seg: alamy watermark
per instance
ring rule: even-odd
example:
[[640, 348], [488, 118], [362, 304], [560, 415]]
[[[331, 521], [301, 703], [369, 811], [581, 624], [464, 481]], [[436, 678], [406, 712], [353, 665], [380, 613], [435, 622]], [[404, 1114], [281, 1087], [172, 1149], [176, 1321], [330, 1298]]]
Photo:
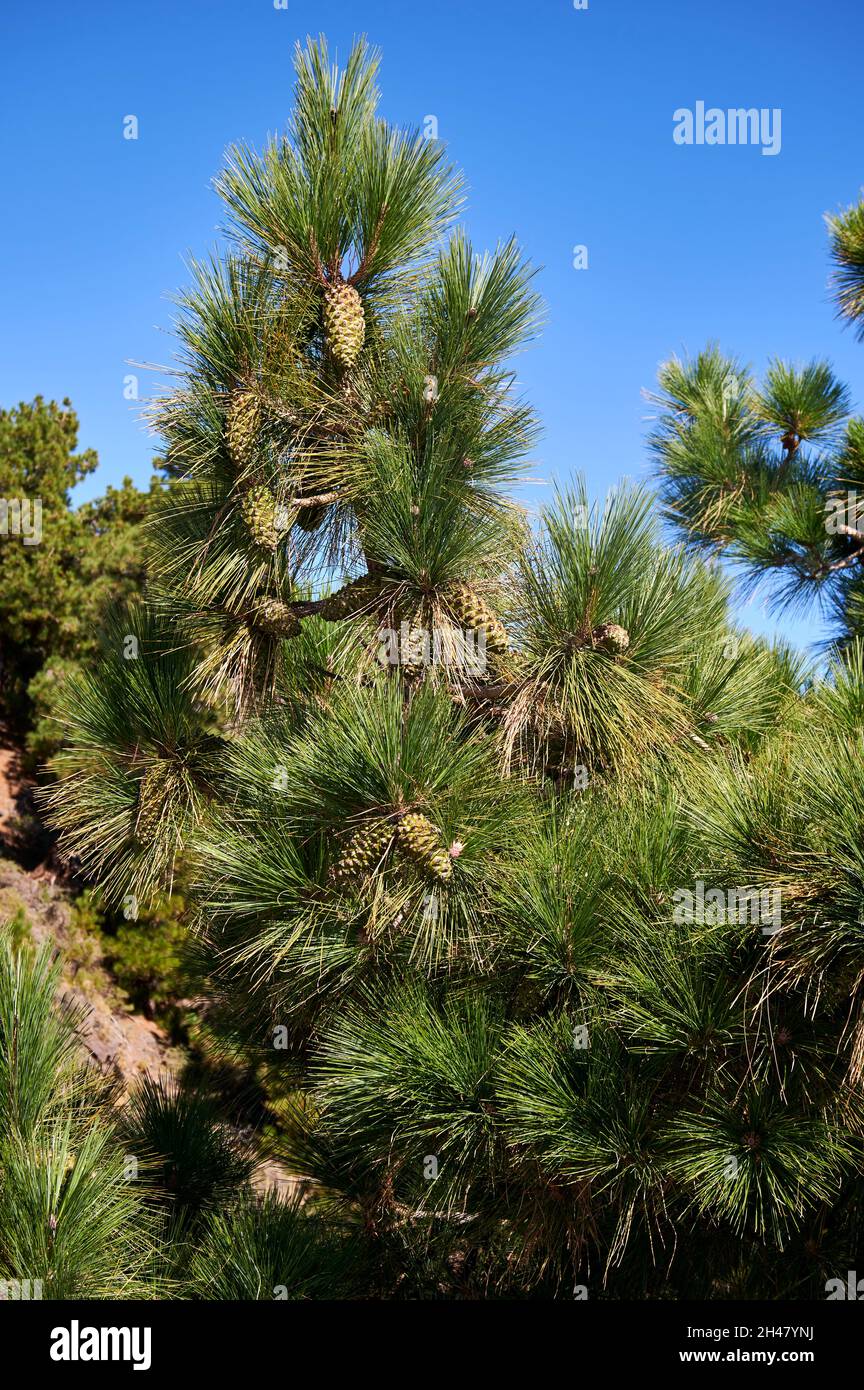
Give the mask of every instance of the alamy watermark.
[[827, 533], [835, 535], [856, 535], [864, 529], [864, 499], [859, 501], [856, 490], [851, 490], [844, 494], [833, 494], [825, 505], [825, 529]]
[[846, 1300], [851, 1301], [864, 1301], [864, 1278], [859, 1279], [855, 1271], [848, 1271], [846, 1279], [836, 1278], [830, 1279], [826, 1282], [825, 1287], [828, 1301]]
[[673, 919], [676, 923], [696, 923], [706, 925], [739, 924], [761, 924], [763, 935], [774, 935], [782, 926], [781, 889], [761, 889], [743, 887], [726, 889], [706, 888], [704, 881], [697, 881], [692, 888], [676, 889], [672, 895], [674, 904]]
[[9, 536], [20, 537], [25, 546], [34, 546], [40, 544], [42, 539], [42, 498], [0, 499], [0, 537]]
[[41, 1301], [43, 1297], [43, 1282], [39, 1279], [25, 1279], [9, 1278], [0, 1280], [0, 1301]]
[[704, 101], [697, 101], [694, 109], [678, 107], [673, 114], [673, 141], [679, 145], [742, 145], [761, 146], [762, 155], [772, 156], [780, 154], [782, 146], [782, 108], [734, 108], [726, 110], [712, 107], [706, 109]]
[[459, 669], [469, 675], [484, 675], [487, 669], [486, 632], [484, 627], [467, 630], [435, 627], [431, 629], [413, 627], [407, 622], [403, 622], [399, 629], [381, 628], [377, 634], [378, 646], [377, 659], [381, 665], [416, 667], [442, 666]]
[[59, 1325], [51, 1331], [50, 1360], [57, 1362], [81, 1361], [86, 1362], [131, 1362], [133, 1371], [150, 1369], [151, 1363], [152, 1329], [148, 1327], [112, 1326], [81, 1326], [79, 1320], [72, 1319], [69, 1326]]

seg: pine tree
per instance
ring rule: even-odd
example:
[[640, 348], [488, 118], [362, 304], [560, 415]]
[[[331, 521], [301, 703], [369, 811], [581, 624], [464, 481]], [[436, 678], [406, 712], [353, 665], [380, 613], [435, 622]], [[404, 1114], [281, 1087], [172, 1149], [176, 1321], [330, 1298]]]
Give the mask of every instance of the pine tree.
[[[841, 644], [864, 629], [864, 419], [851, 414], [851, 396], [826, 362], [815, 360], [801, 367], [774, 359], [760, 385], [740, 363], [712, 345], [689, 361], [673, 358], [661, 368], [655, 401], [660, 413], [652, 438], [667, 514], [688, 545], [705, 553], [721, 554], [738, 566], [751, 589], [768, 580], [776, 607], [792, 608], [816, 601], [833, 621], [833, 635]], [[854, 324], [860, 337], [864, 314], [864, 201], [828, 219], [838, 315]]]
[[[302, 1207], [206, 1185], [169, 1271], [195, 1297], [257, 1297], [273, 1284], [300, 1298], [331, 1291], [381, 1297], [572, 1296], [573, 1283], [632, 1297], [804, 1297], [857, 1258], [862, 1125], [860, 763], [848, 757], [864, 721], [864, 658], [853, 643], [828, 683], [814, 684], [794, 656], [735, 629], [727, 579], [697, 553], [725, 533], [736, 498], [752, 486], [766, 507], [793, 495], [812, 532], [822, 482], [801, 441], [831, 442], [848, 410], [845, 393], [823, 368], [775, 371], [761, 396], [715, 353], [666, 374], [678, 414], [660, 426], [676, 503], [691, 525], [696, 552], [665, 546], [649, 493], [626, 485], [595, 506], [580, 483], [557, 494], [534, 522], [509, 496], [536, 432], [506, 364], [538, 323], [529, 270], [512, 241], [481, 257], [451, 227], [461, 187], [438, 145], [391, 129], [376, 117], [375, 57], [361, 42], [338, 73], [322, 40], [298, 54], [295, 120], [262, 155], [237, 149], [218, 185], [233, 218], [236, 240], [223, 264], [199, 268], [181, 326], [183, 383], [155, 411], [176, 485], [152, 532], [147, 608], [116, 617], [100, 664], [77, 688], [52, 803], [62, 839], [115, 898], [163, 890], [179, 855], [191, 868], [195, 948], [212, 1032], [266, 1075], [281, 1123], [277, 1152], [306, 1183]], [[184, 1155], [215, 1152], [201, 1108], [146, 1095], [137, 1110], [139, 1138], [176, 1174]], [[763, 469], [744, 487], [741, 458]], [[778, 462], [767, 437], [787, 438]]]
[[838, 314], [854, 324], [858, 337], [864, 335], [864, 256], [864, 197], [858, 203], [851, 206], [841, 213], [827, 217], [834, 268], [834, 285]]

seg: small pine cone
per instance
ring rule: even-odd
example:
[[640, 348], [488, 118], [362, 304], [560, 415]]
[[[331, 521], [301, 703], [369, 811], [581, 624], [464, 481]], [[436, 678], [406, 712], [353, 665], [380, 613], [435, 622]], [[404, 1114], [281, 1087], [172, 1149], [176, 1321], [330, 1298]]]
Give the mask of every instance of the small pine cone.
[[379, 578], [366, 574], [348, 583], [325, 599], [317, 613], [327, 621], [339, 621], [353, 616], [370, 608], [379, 594], [382, 586]]
[[401, 669], [404, 676], [414, 678], [424, 674], [431, 661], [430, 645], [427, 631], [423, 628], [415, 628], [409, 626], [405, 638], [400, 641], [399, 655]]
[[455, 584], [446, 592], [446, 600], [456, 620], [465, 631], [484, 631], [487, 653], [505, 653], [508, 648], [508, 636], [505, 628], [482, 598], [468, 584]]
[[360, 877], [374, 869], [384, 856], [393, 837], [394, 830], [392, 824], [380, 821], [367, 823], [356, 830], [351, 836], [333, 870], [333, 878], [341, 884]]
[[301, 626], [300, 620], [290, 606], [278, 600], [272, 599], [265, 599], [258, 604], [250, 615], [252, 626], [268, 635], [281, 638], [291, 638], [299, 633]]
[[330, 353], [336, 362], [345, 369], [353, 366], [359, 356], [365, 340], [365, 316], [361, 297], [353, 286], [340, 279], [329, 284], [324, 294], [324, 329]]
[[601, 625], [592, 630], [591, 637], [592, 645], [613, 655], [624, 654], [630, 645], [629, 633], [620, 625], [613, 623]]
[[261, 406], [259, 398], [255, 392], [243, 389], [234, 392], [228, 407], [225, 428], [225, 434], [228, 451], [233, 463], [240, 469], [247, 467], [253, 457], [255, 444], [261, 420]]
[[428, 818], [421, 814], [412, 812], [405, 815], [398, 824], [397, 831], [401, 846], [412, 859], [428, 872], [442, 881], [448, 880], [452, 873], [452, 858], [443, 846], [440, 833]]
[[262, 548], [275, 553], [279, 538], [278, 509], [275, 497], [267, 485], [259, 484], [251, 487], [242, 495], [241, 508], [243, 518], [255, 543]]
[[428, 867], [431, 874], [440, 881], [445, 882], [451, 878], [453, 861], [446, 849], [440, 849], [433, 852], [428, 858]]
[[151, 844], [154, 839], [165, 808], [165, 803], [173, 770], [172, 765], [167, 759], [161, 759], [149, 767], [139, 783], [137, 805], [134, 815], [134, 838], [143, 845]]

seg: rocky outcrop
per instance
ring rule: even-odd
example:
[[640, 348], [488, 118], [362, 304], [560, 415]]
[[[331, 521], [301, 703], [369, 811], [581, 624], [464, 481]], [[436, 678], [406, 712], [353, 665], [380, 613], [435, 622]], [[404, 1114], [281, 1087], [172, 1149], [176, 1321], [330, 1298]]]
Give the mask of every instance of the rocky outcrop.
[[28, 938], [38, 945], [48, 941], [64, 958], [63, 996], [75, 1005], [84, 1005], [88, 1012], [80, 1034], [82, 1043], [99, 1068], [117, 1072], [127, 1087], [143, 1076], [163, 1076], [176, 1070], [177, 1060], [162, 1029], [155, 1022], [128, 1010], [114, 982], [102, 965], [98, 940], [76, 933], [68, 894], [51, 873], [41, 869], [29, 873], [10, 860], [0, 859], [0, 921], [10, 921], [18, 938]]

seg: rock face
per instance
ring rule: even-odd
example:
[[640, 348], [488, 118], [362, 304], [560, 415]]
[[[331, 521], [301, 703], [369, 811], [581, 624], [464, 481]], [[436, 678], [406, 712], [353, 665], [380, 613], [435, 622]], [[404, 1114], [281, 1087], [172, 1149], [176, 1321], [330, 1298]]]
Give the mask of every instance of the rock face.
[[42, 823], [34, 797], [36, 786], [35, 778], [23, 770], [20, 750], [5, 743], [5, 730], [0, 725], [0, 858], [7, 856], [28, 867], [33, 867], [52, 856], [52, 836]]
[[90, 1008], [88, 1018], [81, 1031], [82, 1042], [96, 1062], [106, 1069], [113, 1067], [119, 1072], [127, 1086], [142, 1076], [158, 1077], [171, 1071], [164, 1032], [153, 1022], [137, 1014], [116, 1014], [72, 989], [67, 992], [76, 1003], [83, 998]]
[[9, 826], [17, 813], [14, 776], [17, 754], [12, 750], [0, 746], [0, 836], [8, 832]]
[[[0, 858], [0, 923], [12, 922], [17, 937], [24, 936], [38, 946], [47, 941], [62, 953], [65, 962], [61, 997], [89, 1011], [79, 1033], [82, 1045], [93, 1062], [102, 1071], [120, 1076], [126, 1093], [143, 1077], [170, 1079], [181, 1071], [183, 1052], [169, 1047], [165, 1032], [153, 1021], [127, 1010], [113, 980], [101, 963], [96, 940], [75, 930], [68, 894], [45, 867], [29, 873], [11, 860]], [[260, 1164], [253, 1177], [253, 1185], [258, 1192], [274, 1189], [285, 1199], [305, 1196], [307, 1183], [272, 1158]]]
[[63, 996], [74, 1004], [87, 1006], [88, 1014], [80, 1034], [82, 1043], [100, 1069], [117, 1071], [127, 1087], [144, 1076], [163, 1076], [174, 1071], [175, 1061], [163, 1031], [154, 1022], [124, 1009], [116, 988], [102, 968], [95, 942], [83, 942], [75, 936], [68, 896], [55, 881], [55, 876], [40, 870], [30, 874], [11, 861], [0, 858], [0, 922], [14, 921], [37, 946], [48, 940], [65, 958]]

